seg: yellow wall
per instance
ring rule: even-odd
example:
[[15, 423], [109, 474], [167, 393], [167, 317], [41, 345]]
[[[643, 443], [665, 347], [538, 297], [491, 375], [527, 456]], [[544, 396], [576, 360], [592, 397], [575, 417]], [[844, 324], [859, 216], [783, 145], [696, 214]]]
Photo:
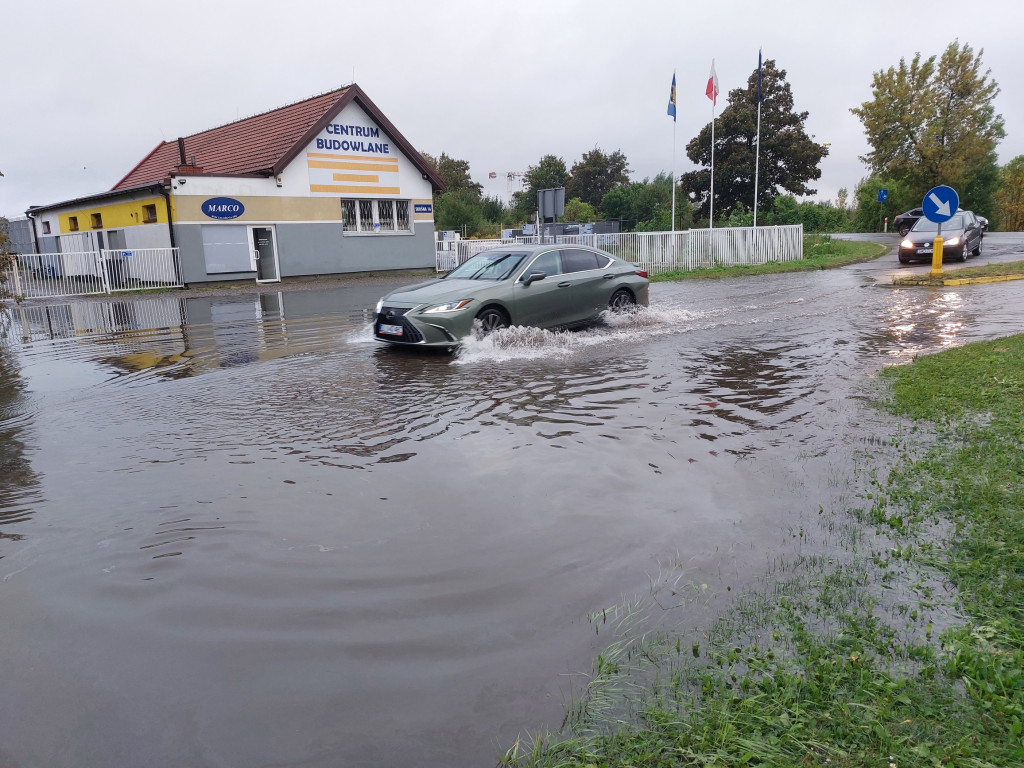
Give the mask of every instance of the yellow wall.
[[[64, 234], [76, 231], [81, 232], [93, 230], [92, 221], [92, 214], [99, 213], [102, 219], [102, 226], [95, 229], [110, 229], [121, 228], [144, 224], [167, 223], [167, 214], [163, 197], [156, 197], [82, 208], [75, 211], [63, 212], [59, 214], [60, 233]], [[156, 205], [156, 221], [144, 221], [144, 205]], [[78, 216], [78, 230], [72, 230], [69, 219], [73, 216]]]
[[[335, 222], [341, 220], [341, 204], [339, 198], [271, 197], [235, 195], [234, 199], [240, 200], [245, 209], [243, 215], [231, 221], [238, 223], [250, 222], [327, 221]], [[200, 206], [213, 195], [203, 195], [199, 196], [176, 194], [173, 197], [175, 223], [214, 223], [218, 221], [205, 215]]]

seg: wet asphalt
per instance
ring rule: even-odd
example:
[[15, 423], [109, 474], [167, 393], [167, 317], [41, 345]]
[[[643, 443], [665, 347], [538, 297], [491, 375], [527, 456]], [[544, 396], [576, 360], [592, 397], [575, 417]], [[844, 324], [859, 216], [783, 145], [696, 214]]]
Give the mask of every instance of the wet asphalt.
[[[855, 501], [851, 485], [900, 426], [875, 408], [879, 369], [951, 346], [1024, 331], [1024, 281], [940, 289], [891, 287], [892, 274], [928, 271], [927, 264], [900, 268], [894, 254], [834, 271], [652, 285], [649, 310], [581, 333], [553, 334], [524, 328], [468, 345], [456, 356], [409, 354], [372, 341], [368, 310], [398, 277], [320, 287], [187, 297], [162, 296], [17, 307], [9, 315], [0, 355], [0, 602], [0, 764], [196, 766], [491, 765], [518, 735], [559, 726], [568, 694], [585, 683], [592, 659], [610, 639], [591, 617], [648, 588], [657, 574], [672, 567], [705, 596], [666, 612], [659, 622], [689, 632], [709, 621], [781, 560], [807, 545], [793, 531]], [[1021, 235], [989, 234], [982, 260], [1021, 259]]]

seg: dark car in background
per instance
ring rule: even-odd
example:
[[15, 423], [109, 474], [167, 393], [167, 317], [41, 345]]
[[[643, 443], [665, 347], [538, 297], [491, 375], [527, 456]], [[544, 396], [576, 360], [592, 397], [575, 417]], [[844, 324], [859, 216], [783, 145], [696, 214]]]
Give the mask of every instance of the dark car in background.
[[905, 237], [910, 231], [919, 219], [923, 218], [923, 208], [916, 208], [897, 215], [893, 220], [893, 229], [901, 235]]
[[[942, 224], [943, 252], [943, 259], [954, 259], [965, 262], [970, 254], [977, 256], [981, 253], [984, 233], [981, 223], [973, 212], [961, 209], [950, 219]], [[915, 224], [899, 245], [898, 257], [901, 264], [907, 264], [915, 260], [932, 261], [934, 241], [938, 233], [938, 224], [922, 217]]]
[[649, 284], [647, 271], [601, 250], [574, 245], [506, 245], [482, 251], [441, 278], [399, 289], [382, 298], [375, 309], [374, 338], [393, 345], [420, 346], [453, 350], [475, 330], [482, 334], [514, 325], [553, 329], [578, 327], [598, 321], [604, 311], [621, 312], [648, 305]]

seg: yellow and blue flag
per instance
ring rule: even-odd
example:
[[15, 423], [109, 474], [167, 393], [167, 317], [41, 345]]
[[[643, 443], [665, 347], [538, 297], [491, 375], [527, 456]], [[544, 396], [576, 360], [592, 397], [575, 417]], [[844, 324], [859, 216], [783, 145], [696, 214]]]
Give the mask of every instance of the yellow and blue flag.
[[673, 117], [673, 121], [676, 122], [676, 77], [674, 72], [671, 85], [670, 98], [668, 104], [667, 114]]

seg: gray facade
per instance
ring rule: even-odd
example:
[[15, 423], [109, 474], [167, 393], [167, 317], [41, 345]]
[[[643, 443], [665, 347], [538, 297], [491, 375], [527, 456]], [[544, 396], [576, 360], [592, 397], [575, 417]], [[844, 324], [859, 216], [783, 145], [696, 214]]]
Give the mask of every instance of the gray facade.
[[[413, 233], [380, 235], [345, 234], [341, 223], [274, 223], [281, 278], [391, 270], [433, 268], [435, 259], [433, 227], [428, 223], [417, 224]], [[201, 227], [218, 225], [174, 224], [176, 245], [179, 249], [183, 280], [187, 284], [236, 280], [253, 280], [256, 275], [252, 271], [212, 274], [207, 273]]]

